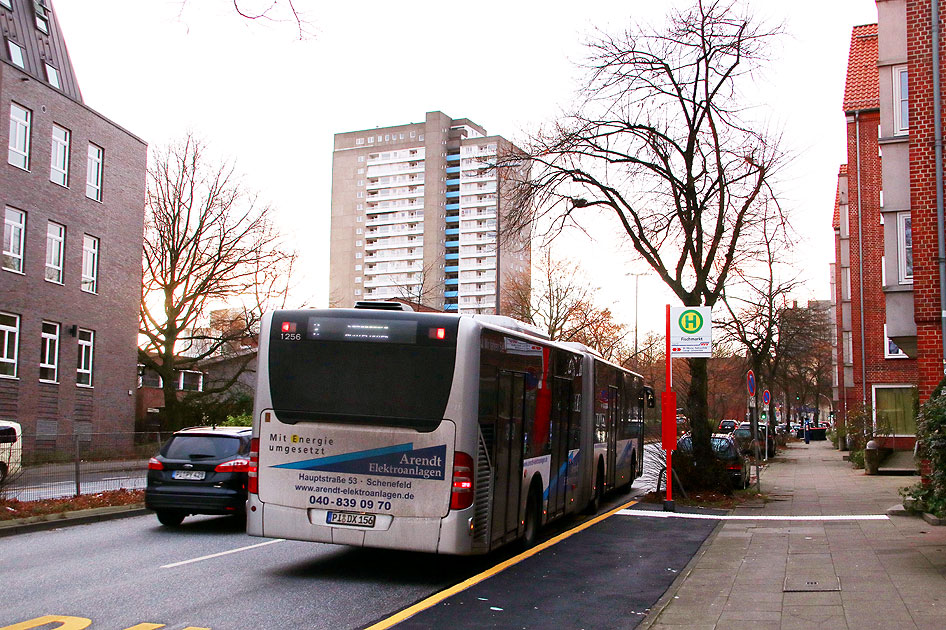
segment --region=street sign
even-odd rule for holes
[[[762,396],[762,400],[764,405],[768,406],[770,402],[771,399],[769,390],[764,390]]]
[[[671,357],[697,357],[708,358],[712,356],[712,313],[710,307],[671,307],[670,312],[669,341]]]
[[[747,373],[747,388],[749,396],[755,396],[756,385],[755,376],[753,371],[750,369]]]

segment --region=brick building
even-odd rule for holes
[[[888,187],[887,173],[897,161],[887,159],[888,150],[895,157],[902,140],[892,132],[891,104],[881,97],[881,85],[889,89],[890,68],[879,64],[881,50],[887,52],[888,48],[880,45],[877,24],[854,27],[852,35],[843,107],[846,115],[848,163],[840,168],[834,225],[836,235],[834,277],[837,335],[837,384],[835,405],[842,420],[853,410],[863,407],[872,410],[875,426],[889,425],[900,448],[912,447],[915,431],[914,403],[917,379],[917,362],[899,344],[907,345],[909,337],[888,332],[887,296],[893,294],[892,302],[898,300],[904,292],[884,268],[892,263],[885,255],[885,229],[907,210],[907,197],[902,188]]]
[[[0,0],[0,30],[3,40],[0,55],[0,108],[8,122],[0,126],[0,145],[7,148],[7,159],[0,163],[0,208],[4,216],[3,248],[0,266],[0,417],[22,423],[27,447],[58,448],[71,444],[73,433],[94,441],[93,434],[133,430],[136,378],[137,314],[139,306],[147,144],[84,104],[59,25],[49,0]]]

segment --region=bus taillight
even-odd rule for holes
[[[472,505],[474,496],[474,462],[472,457],[468,454],[464,452],[456,451],[454,460],[452,484],[451,508],[456,510],[468,508]]]
[[[259,450],[259,438],[251,438],[250,455],[250,461],[248,469],[248,492],[254,494],[258,494],[258,472]]]

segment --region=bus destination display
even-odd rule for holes
[[[312,340],[335,341],[349,341],[379,343],[400,343],[411,344],[416,343],[417,329],[417,321],[372,319],[356,319],[321,317],[308,317],[307,339]]]

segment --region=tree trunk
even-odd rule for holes
[[[709,437],[711,433],[707,415],[708,385],[708,373],[707,358],[688,358],[690,373],[690,384],[686,402],[686,413],[690,421],[691,428],[694,460],[698,470],[711,470],[713,462],[713,457]]]

